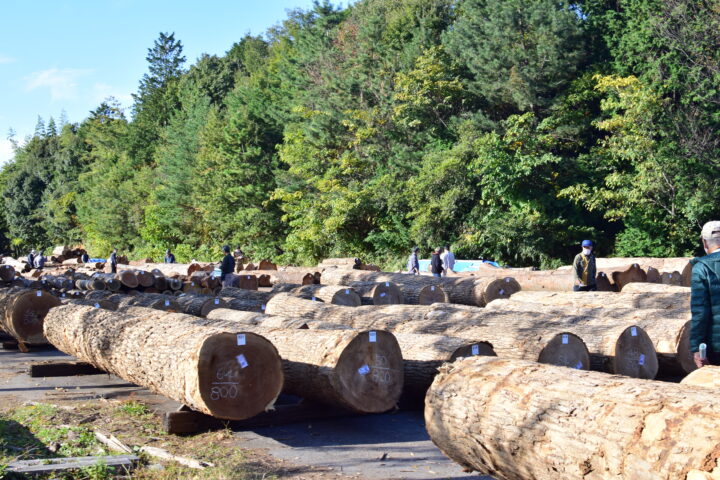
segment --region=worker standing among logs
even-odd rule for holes
[[[224,256],[221,262],[220,268],[221,270],[221,275],[220,277],[223,287],[228,287],[232,286],[233,273],[235,269],[235,260],[230,252],[230,247],[226,244],[223,248]]]
[[[110,267],[110,273],[117,273],[117,266],[118,262],[117,259],[117,248],[114,248],[108,259],[109,269]]]
[[[466,469],[508,480],[619,480],[685,480],[718,478],[709,473],[717,468],[720,455],[720,408],[716,391],[701,387],[610,376],[599,373],[567,369],[524,361],[487,357],[471,357],[443,366],[426,396],[425,411],[426,428],[433,442],[448,456]]]
[[[583,240],[581,245],[582,247],[582,252],[577,254],[573,263],[573,269],[575,273],[575,285],[573,288],[574,291],[597,291],[596,278],[596,264],[595,257],[593,253],[593,242],[589,240]]]
[[[692,260],[691,309],[692,315],[690,339],[690,349],[693,354],[696,365],[700,367],[707,364],[720,365],[720,221],[712,221],[705,224],[702,229],[701,237],[706,256]],[[706,352],[701,350],[703,344],[706,348]]]

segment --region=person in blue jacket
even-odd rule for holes
[[[720,365],[720,221],[712,221],[705,224],[702,229],[701,238],[706,255],[692,260],[691,307],[690,351],[693,352],[695,364],[699,367],[709,364]],[[705,344],[707,348],[705,358],[701,358],[700,344]]]
[[[171,264],[176,263],[176,260],[174,254],[171,253],[171,250],[167,249],[169,250],[166,250],[164,259],[164,263],[168,263]]]

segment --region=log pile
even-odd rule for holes
[[[0,328],[21,343],[32,345],[46,344],[47,340],[43,334],[43,322],[49,310],[61,304],[58,298],[42,290],[33,290],[18,288],[0,290]]]

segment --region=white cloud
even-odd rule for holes
[[[109,97],[113,97],[120,102],[123,107],[128,107],[133,104],[133,99],[130,93],[119,92],[115,87],[104,83],[95,83],[93,86],[93,99],[94,103],[98,104],[105,100]]]
[[[11,57],[0,54],[0,64],[7,64],[16,62],[16,59]]]
[[[76,91],[78,86],[77,79],[92,72],[91,70],[83,69],[61,69],[54,68],[34,73],[27,77],[26,91],[31,91],[40,88],[49,88],[51,93],[51,100],[74,99],[78,96]]]
[[[2,139],[0,142],[0,166],[6,163],[14,157],[14,151],[12,145],[10,141],[6,139]]]

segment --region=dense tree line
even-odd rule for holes
[[[125,112],[110,98],[80,123],[42,122],[0,173],[3,208],[0,249],[9,250],[82,242],[96,255],[106,255],[111,247],[158,258],[164,248],[173,248],[180,260],[216,257],[218,244],[240,245],[254,257],[308,264],[328,255],[357,256],[395,267],[411,246],[453,245],[459,258],[492,258],[514,265],[550,266],[569,261],[583,237],[597,240],[600,254],[673,256],[695,253],[700,224],[719,215],[718,188],[720,101],[720,12],[711,2],[675,0],[407,0],[362,0],[344,9],[322,1],[307,11],[296,11],[262,36],[244,36],[221,57],[204,55],[189,67],[175,35],[162,33],[147,54],[148,73],[141,79],[131,112]]]

